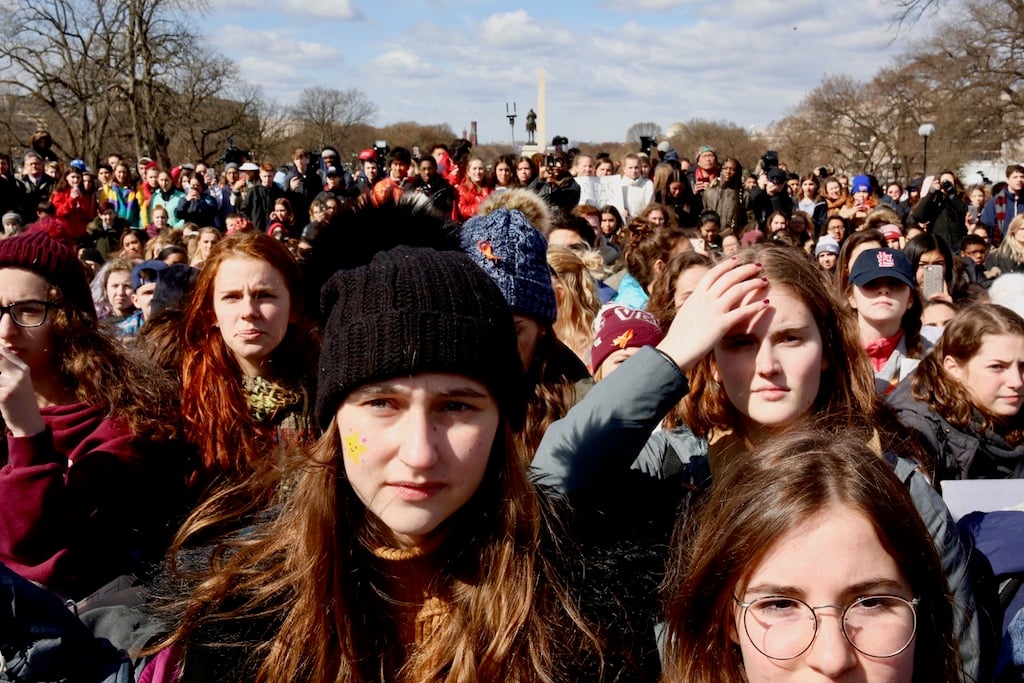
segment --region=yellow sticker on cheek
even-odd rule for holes
[[[345,455],[356,465],[360,465],[360,457],[367,449],[365,443],[365,439],[361,439],[358,433],[354,432],[343,437],[343,450]]]

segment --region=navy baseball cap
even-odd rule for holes
[[[886,248],[866,250],[859,255],[851,270],[848,280],[849,284],[857,286],[863,285],[880,278],[889,277],[902,282],[913,289],[917,287],[912,266],[909,260],[902,251]]]
[[[158,260],[148,260],[134,266],[131,275],[132,290],[136,290],[144,284],[155,283],[159,280],[159,272],[169,267],[165,262]]]

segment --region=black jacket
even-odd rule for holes
[[[1024,478],[1024,444],[1012,448],[1002,437],[990,430],[980,430],[980,415],[976,415],[968,430],[964,430],[952,425],[924,402],[913,397],[910,377],[900,383],[888,398],[889,403],[896,409],[901,422],[918,433],[920,443],[931,459],[935,470],[934,481],[939,482],[946,479],[981,479]]]
[[[917,203],[911,213],[911,218],[916,222],[928,224],[928,232],[943,238],[954,251],[958,250],[961,241],[967,232],[965,221],[967,209],[962,199],[957,195],[948,196],[941,190],[933,190]]]

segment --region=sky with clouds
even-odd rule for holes
[[[543,67],[547,83],[547,138],[559,133],[575,141],[624,141],[627,129],[637,121],[653,121],[662,126],[695,118],[728,121],[747,127],[763,127],[784,116],[827,75],[846,74],[865,81],[906,47],[910,39],[928,28],[920,24],[897,36],[890,27],[893,2],[885,0],[680,0],[522,1],[514,5],[490,0],[233,0],[211,9],[203,20],[206,34],[220,51],[238,62],[245,80],[260,84],[268,97],[286,104],[308,85],[361,89],[379,109],[371,124],[384,125],[400,121],[449,124],[458,134],[475,119],[481,143],[509,140],[505,103],[517,102],[516,139],[525,137],[525,113],[537,104],[537,76]]]

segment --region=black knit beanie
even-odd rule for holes
[[[484,384],[494,396],[504,417],[516,426],[525,408],[524,384],[511,311],[495,283],[465,255],[458,252],[400,246],[376,255],[368,265],[336,273],[324,286],[321,296],[322,315],[326,321],[320,358],[316,416],[324,430],[346,396],[355,389],[371,382],[429,372],[451,373],[467,376]]]

